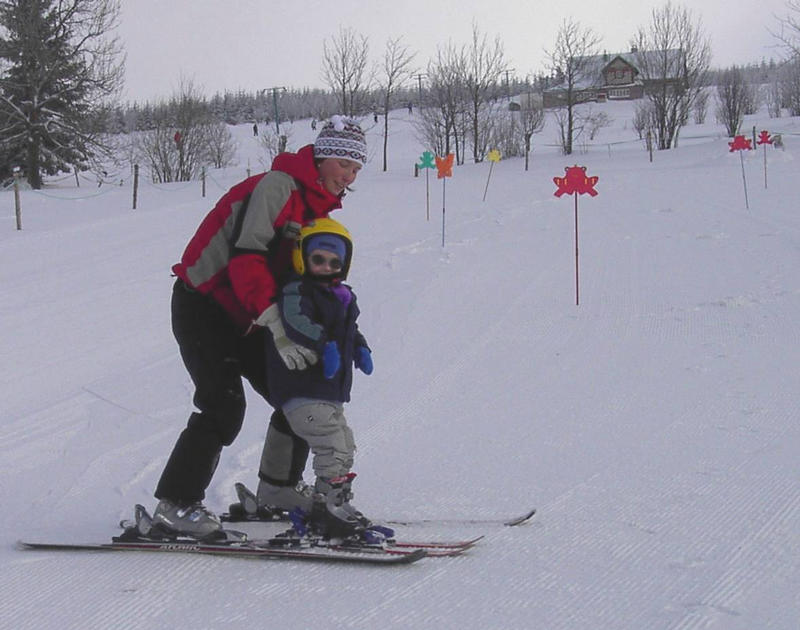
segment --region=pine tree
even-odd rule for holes
[[[76,169],[87,170],[92,159],[104,150],[98,122],[100,112],[106,111],[107,100],[116,93],[122,83],[121,49],[117,39],[109,35],[116,26],[120,10],[119,0],[0,0],[0,63],[4,68],[0,81],[0,152],[4,157],[5,167],[21,166],[32,188],[41,188],[43,175]]]

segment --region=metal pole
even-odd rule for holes
[[[280,88],[272,88],[273,94],[273,100],[275,120],[276,129],[276,133],[280,135],[279,122],[279,116],[277,100],[277,90]]]
[[[133,194],[133,209],[135,210],[137,207],[138,184],[139,180],[139,165],[135,163],[134,167],[134,171]]]
[[[442,247],[446,246],[445,245],[445,215],[446,201],[445,203],[446,197],[446,178],[443,178],[443,199],[442,222]]]
[[[286,91],[286,87],[280,86],[275,87],[267,88],[262,89],[258,94],[262,95],[268,90],[272,90],[274,115],[275,117],[276,134],[280,135],[279,120],[279,113],[277,99],[277,94],[279,90]]]
[[[419,102],[418,105],[419,107],[422,101],[422,79],[427,75],[423,74],[418,74],[413,76],[416,78],[418,82],[418,98]]]
[[[14,185],[15,204],[16,224],[16,228],[18,231],[22,229],[21,214],[21,204],[19,186],[19,181],[20,175],[19,171],[15,168],[14,175]]]
[[[490,180],[494,163],[493,160],[490,164],[490,170],[487,179],[484,192],[482,201],[485,202],[486,197]]]
[[[575,210],[574,208],[575,222],[575,266],[576,288],[576,306],[579,305],[579,258],[578,235],[578,194],[573,192],[574,198],[574,202]]]
[[[429,182],[429,169],[425,168],[426,176],[426,220],[430,221],[430,205]]]
[[[739,150],[740,156],[742,171],[744,190],[744,194],[746,203],[746,207],[749,211],[749,205],[747,189],[745,171],[743,159],[743,150]]]

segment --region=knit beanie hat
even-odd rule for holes
[[[367,158],[367,147],[364,133],[356,120],[338,115],[335,115],[324,125],[315,142],[313,152],[314,158],[322,159],[329,158],[343,158],[365,165]]]
[[[305,246],[305,250],[309,253],[317,249],[319,249],[336,254],[343,263],[345,262],[346,252],[346,245],[343,239],[337,235],[325,233],[311,236],[308,240]]]

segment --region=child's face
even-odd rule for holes
[[[311,275],[319,277],[327,277],[336,274],[341,271],[343,264],[342,260],[334,253],[323,249],[314,249],[309,253],[307,261],[308,270]]]

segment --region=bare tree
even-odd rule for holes
[[[107,100],[114,96],[122,85],[124,59],[119,39],[114,34],[120,14],[120,0],[4,0],[0,5],[0,61],[3,66],[0,84],[0,162],[9,160],[24,165],[28,181],[33,188],[42,188],[42,173],[52,174],[72,168],[87,170],[94,154],[107,151],[98,121],[98,114]]]
[[[338,35],[323,43],[323,78],[332,91],[339,97],[340,113],[350,116],[354,116],[360,113],[363,106],[363,96],[369,88],[370,78],[367,73],[369,45],[367,37],[359,34],[351,28],[340,27]]]
[[[529,92],[522,100],[520,111],[520,118],[524,144],[525,170],[527,171],[529,167],[529,157],[531,149],[531,142],[532,136],[543,128],[544,124],[544,112],[543,105],[540,95],[538,99]]]
[[[438,47],[436,58],[429,62],[427,69],[429,88],[421,111],[419,131],[431,147],[442,147],[438,154],[448,154],[454,150],[457,164],[463,163],[462,141],[463,123],[467,107],[466,92],[464,81],[466,62],[464,48],[459,49],[450,43],[446,47]]]
[[[393,95],[402,84],[409,79],[414,70],[412,65],[415,54],[411,53],[408,48],[401,43],[401,38],[388,39],[384,54],[379,81],[379,89],[383,98],[384,135],[383,142],[383,171],[387,171],[388,163],[387,153],[388,147],[389,121],[389,112],[391,108]]]
[[[786,107],[792,116],[800,115],[800,0],[787,0],[786,5],[789,12],[784,16],[778,18],[778,31],[772,33],[783,45],[786,55],[786,59],[779,71],[774,85],[768,98],[770,115],[780,116],[782,107]]]
[[[703,89],[703,90],[698,91],[693,107],[694,121],[697,124],[701,124],[705,123],[708,108],[709,94],[707,90]]]
[[[506,68],[502,43],[498,35],[491,44],[485,34],[481,35],[476,24],[473,24],[471,43],[466,52],[466,65],[465,86],[469,100],[470,112],[471,140],[474,162],[481,162],[486,152],[490,136],[491,113],[488,109],[489,102],[495,95],[501,74]]]
[[[653,105],[648,101],[644,101],[636,104],[635,108],[633,126],[637,133],[640,140],[651,137],[655,122]]]
[[[267,126],[261,133],[258,139],[258,143],[264,152],[263,156],[259,157],[259,161],[266,170],[270,169],[273,160],[278,154],[288,150],[291,136],[291,128],[284,126],[280,133],[271,126]]]
[[[191,82],[184,82],[179,93],[166,102],[157,107],[153,113],[152,128],[139,134],[136,140],[137,153],[149,166],[153,180],[162,183],[178,181],[190,181],[198,175],[202,166],[209,158],[210,137],[219,123],[214,121],[207,103],[199,94]]]
[[[782,105],[788,109],[789,116],[796,116],[800,115],[800,57],[786,62],[781,69],[780,75],[781,87],[780,89]]]
[[[602,111],[594,111],[590,108],[583,116],[585,122],[585,126],[590,141],[594,140],[602,129],[610,126],[612,121],[608,114]]]
[[[561,107],[564,111],[557,114],[556,119],[559,125],[562,150],[566,156],[572,153],[576,127],[576,106],[594,97],[589,91],[582,89],[588,81],[593,79],[592,74],[598,69],[594,59],[596,55],[601,38],[589,28],[584,28],[571,17],[563,21],[559,29],[554,48],[550,51],[546,51],[552,73],[563,79],[560,87]]]
[[[779,73],[775,73],[771,78],[765,90],[765,95],[768,111],[770,118],[780,118],[782,113],[783,101],[781,93],[781,81]]]
[[[777,18],[778,22],[778,27],[777,31],[772,31],[772,35],[778,39],[783,45],[788,58],[800,57],[800,0],[786,0],[786,6],[789,11],[785,16]]]
[[[686,122],[690,110],[704,82],[711,58],[710,40],[705,34],[699,18],[695,21],[693,14],[688,8],[676,6],[668,1],[662,7],[653,9],[649,27],[641,27],[632,41],[632,49],[636,50],[637,67],[644,82],[646,96],[653,106],[654,130],[657,148],[662,150],[676,146],[680,128]]]
[[[431,150],[437,155],[446,155],[449,151],[449,146],[446,141],[449,136],[445,129],[445,122],[441,110],[431,107],[419,108],[419,115],[415,118],[414,123],[417,138],[423,146]]]
[[[213,122],[208,126],[207,143],[207,160],[209,164],[215,168],[223,168],[233,164],[235,162],[237,151],[237,144],[226,124],[222,122]]]
[[[736,136],[742,123],[745,114],[749,113],[755,100],[754,86],[748,84],[740,68],[733,66],[721,74],[717,89],[717,117],[720,122],[725,125],[727,133],[731,137]]]
[[[504,158],[513,157],[517,157],[523,155],[524,149],[518,113],[515,111],[509,111],[499,108],[495,108],[490,118],[490,125],[488,128],[492,134],[489,141],[489,147],[498,150]]]

